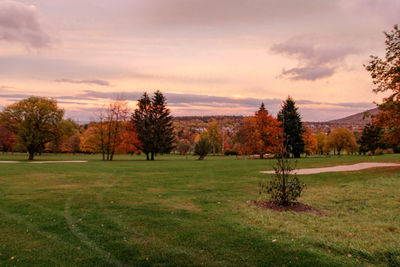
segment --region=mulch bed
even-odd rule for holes
[[[293,202],[291,203],[287,206],[281,206],[276,204],[276,202],[272,201],[253,201],[253,205],[254,204],[259,207],[266,209],[273,210],[280,212],[290,211],[299,212],[312,213],[318,215],[323,215],[318,210],[308,205],[297,202]]]

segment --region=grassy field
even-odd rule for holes
[[[30,164],[25,161],[17,164],[0,164],[0,265],[9,266],[187,266],[315,266],[400,266],[400,168],[392,167],[342,173],[328,173],[299,176],[308,185],[300,201],[318,209],[323,215],[290,212],[280,213],[255,207],[250,201],[258,199],[258,182],[273,176],[258,173],[262,170],[271,170],[275,160],[245,160],[241,158],[220,156],[208,157],[203,161],[196,161],[194,157],[160,156],[153,162],[145,162],[142,156],[119,156],[115,162],[101,162],[100,156],[74,155],[42,155],[35,160],[77,160],[88,159],[89,163],[60,163]],[[298,167],[321,167],[355,163],[365,161],[400,162],[400,155],[385,155],[376,157],[350,156],[323,158],[306,158],[298,161]],[[27,155],[0,155],[0,160],[23,160]]]

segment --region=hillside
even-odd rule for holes
[[[325,123],[334,124],[361,125],[363,125],[369,122],[370,122],[371,119],[367,117],[365,119],[365,114],[368,114],[373,115],[378,113],[378,109],[376,108],[363,112],[352,115],[340,119],[332,120]]]

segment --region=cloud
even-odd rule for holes
[[[287,40],[287,41],[273,45],[270,50],[276,54],[282,54],[295,59],[298,61],[298,66],[281,72],[281,76],[294,80],[304,80],[313,81],[332,76],[337,68],[343,63],[347,56],[359,53],[360,49],[354,47],[346,44],[342,44],[337,42],[331,38],[319,36],[297,36]]]
[[[314,81],[325,77],[329,77],[333,75],[335,70],[334,68],[325,67],[323,66],[318,66],[316,67],[303,67],[293,68],[286,70],[284,69],[281,74],[283,76],[289,77],[290,79],[295,80],[305,80]]]
[[[63,79],[57,79],[59,80],[55,80],[55,82],[65,83],[82,84],[88,84],[104,86],[110,86],[110,83],[108,81],[100,80],[94,79],[96,80],[81,80]]]
[[[17,42],[36,48],[41,48],[49,46],[50,42],[50,37],[46,34],[41,25],[38,11],[34,6],[11,0],[2,0],[0,3],[0,40],[11,42]]]

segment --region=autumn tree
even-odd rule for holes
[[[3,153],[4,152],[14,151],[16,140],[16,135],[12,132],[3,126],[0,125],[0,149]]]
[[[146,155],[146,160],[154,160],[154,156],[158,153],[164,154],[166,153],[170,153],[173,148],[174,140],[174,130],[172,122],[172,117],[166,103],[166,99],[160,91],[156,91],[151,99],[150,98],[147,93],[144,93],[140,99],[138,100],[137,107],[132,117],[132,121],[134,122],[136,129],[138,138],[142,145],[142,150]]]
[[[370,72],[373,82],[377,87],[372,90],[376,93],[383,92],[390,92],[389,96],[383,99],[383,102],[378,107],[380,112],[375,117],[377,125],[383,128],[383,133],[386,141],[391,144],[396,144],[400,143],[400,30],[398,25],[394,25],[392,32],[384,32],[386,39],[385,43],[386,45],[386,53],[383,59],[376,56],[371,56],[370,63],[366,66],[366,70]]]
[[[97,117],[97,123],[95,124],[99,145],[103,160],[112,161],[118,147],[124,139],[122,134],[126,129],[127,122],[129,117],[130,111],[127,101],[121,101],[117,100],[112,102],[106,107],[100,110]]]
[[[54,140],[58,132],[59,125],[62,121],[64,110],[58,108],[56,101],[52,99],[41,97],[31,97],[5,107],[3,111],[0,115],[0,120],[5,127],[16,134],[19,142],[23,148],[27,150],[29,155],[28,160],[34,160],[34,154],[44,147],[45,144]]]
[[[295,158],[299,158],[304,151],[304,147],[303,134],[304,130],[300,115],[293,99],[289,96],[286,101],[284,101],[281,109],[278,114],[278,119],[282,124],[283,131],[284,145],[286,152],[293,156]]]
[[[141,144],[139,140],[137,135],[135,126],[133,122],[134,121],[129,121],[122,123],[125,124],[121,126],[123,130],[120,133],[120,140],[121,140],[117,145],[116,149],[116,153],[121,154],[132,154],[139,153],[141,149]]]
[[[325,133],[323,132],[318,132],[315,137],[316,137],[317,141],[317,147],[316,152],[321,155],[323,155],[325,152],[325,145],[327,137]]]
[[[49,149],[53,152],[57,152],[55,153],[61,152],[61,151],[63,147],[70,137],[77,133],[79,127],[77,123],[76,123],[71,119],[66,119],[57,124],[53,140],[49,143]]]
[[[339,156],[340,156],[342,151],[345,150],[349,152],[353,152],[356,150],[357,146],[356,141],[354,135],[349,129],[345,128],[339,128],[335,129],[328,135],[327,140],[327,147],[331,149],[333,149],[337,151]]]
[[[318,146],[318,141],[311,132],[309,128],[305,127],[304,126],[303,138],[305,146],[304,147],[304,152],[305,152],[307,156],[312,155],[312,154],[317,152]]]
[[[80,137],[78,133],[76,133],[68,138],[65,143],[65,151],[68,152],[75,154],[76,153],[80,152],[80,147],[81,141]]]
[[[235,136],[235,140],[239,145],[239,153],[243,155],[261,154],[262,144],[260,133],[257,129],[257,123],[256,119],[253,115],[252,117],[248,117],[244,118],[241,126]]]
[[[264,105],[264,103],[262,103],[259,109],[255,114],[255,122],[256,130],[261,141],[260,158],[263,158],[264,153],[275,153],[277,148],[282,141],[282,131],[280,127],[281,123],[270,115],[269,114]]]
[[[103,151],[101,145],[105,142],[100,140],[100,135],[98,123],[91,123],[88,127],[82,134],[80,138],[80,151],[84,152],[85,153],[100,153]]]
[[[212,152],[213,154],[218,153],[222,150],[222,136],[219,130],[219,127],[217,122],[216,121],[212,121],[207,128],[207,129],[206,133],[208,137],[208,141],[209,141],[212,147]]]

